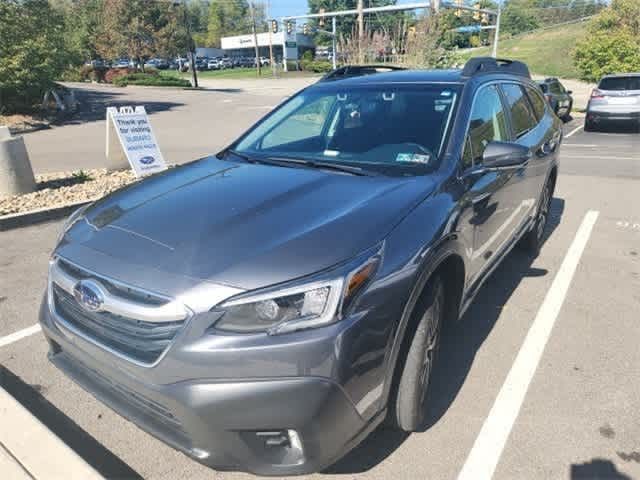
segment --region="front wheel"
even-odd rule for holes
[[[532,229],[523,236],[519,243],[522,248],[533,255],[537,257],[543,242],[544,234],[549,215],[551,201],[553,193],[553,186],[552,179],[548,179],[546,183],[541,196],[537,214]]]
[[[429,280],[429,284],[416,307],[415,311],[419,318],[417,327],[410,344],[403,370],[399,381],[397,393],[389,419],[395,428],[408,432],[417,431],[423,427],[425,422],[425,415],[431,378],[438,351],[443,321],[445,296],[443,284],[439,277]]]

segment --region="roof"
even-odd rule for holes
[[[449,70],[400,70],[378,73],[371,75],[365,75],[333,80],[329,83],[323,83],[320,85],[334,85],[338,84],[344,86],[371,85],[389,83],[462,83],[465,79],[462,78],[462,70],[455,69]]]

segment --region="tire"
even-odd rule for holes
[[[396,396],[389,402],[392,406],[388,424],[405,432],[412,432],[420,430],[424,426],[426,408],[433,369],[438,353],[443,322],[445,298],[443,284],[438,276],[429,281],[427,288],[418,302],[414,311],[419,317],[416,330],[411,341],[398,385]]]
[[[585,119],[584,126],[584,131],[587,132],[592,132],[596,131],[596,127],[593,121]]]
[[[550,177],[546,183],[542,191],[540,201],[533,226],[520,240],[519,245],[522,249],[534,256],[538,255],[543,242],[545,229],[548,219],[551,201],[553,196],[553,183]]]

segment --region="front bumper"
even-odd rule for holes
[[[115,411],[149,433],[200,462],[220,470],[240,470],[262,475],[280,475],[303,474],[318,471],[334,462],[371,431],[379,422],[383,412],[368,421],[364,420],[340,385],[327,378],[307,376],[250,379],[207,379],[187,380],[164,384],[157,384],[133,375],[94,351],[95,346],[65,330],[63,326],[54,321],[44,301],[40,314],[40,322],[50,346],[49,358],[54,364],[86,390]],[[267,446],[267,442],[279,436],[286,437]]]

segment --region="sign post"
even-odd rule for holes
[[[141,106],[134,107],[123,107],[119,109],[112,107],[107,108],[106,143],[106,156],[112,167],[122,166],[126,159],[137,177],[153,174],[167,169],[167,168],[149,121],[145,108]]]

